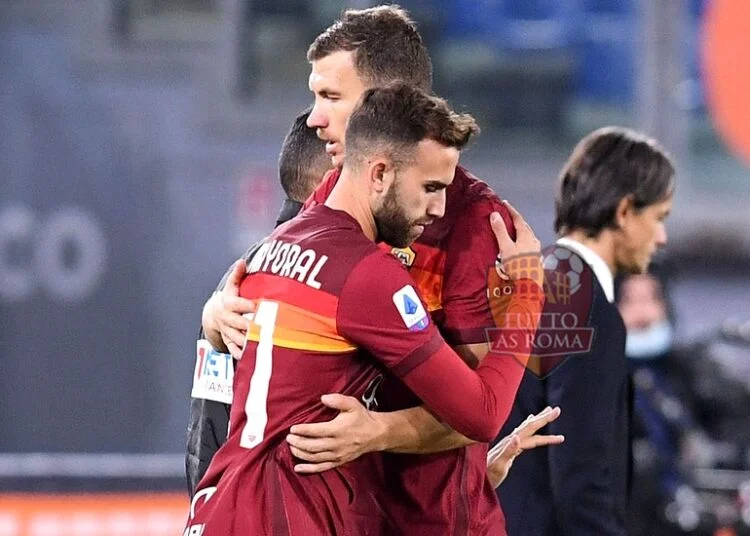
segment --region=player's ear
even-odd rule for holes
[[[627,195],[620,200],[616,208],[615,215],[614,214],[615,221],[614,221],[616,228],[621,229],[625,227],[628,220],[635,210],[634,199],[632,195]]]
[[[389,168],[388,162],[382,158],[375,158],[369,162],[368,171],[368,178],[372,189],[375,193],[380,194],[387,190],[388,185],[392,178],[388,175],[393,173]]]

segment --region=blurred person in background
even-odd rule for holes
[[[695,489],[691,470],[698,468],[718,468],[747,469],[747,430],[750,423],[750,393],[745,383],[728,375],[706,352],[710,340],[684,346],[675,342],[675,314],[669,291],[668,268],[663,264],[654,264],[647,274],[623,276],[617,286],[617,303],[627,330],[626,351],[634,381],[634,478],[629,531],[635,536],[658,534],[710,534],[720,526],[713,512]]]
[[[593,331],[593,341],[590,347],[570,356],[541,378],[529,369],[524,378],[506,429],[510,429],[528,414],[548,405],[562,407],[561,418],[549,425],[549,433],[565,433],[565,443],[553,449],[533,451],[522,457],[499,491],[509,534],[528,536],[622,536],[626,534],[627,504],[629,484],[632,387],[625,353],[626,339],[625,325],[614,303],[614,275],[621,273],[641,273],[647,270],[653,254],[667,243],[665,220],[670,213],[675,184],[675,171],[670,158],[655,140],[626,128],[608,127],[592,132],[578,144],[560,173],[555,200],[555,230],[559,237],[555,250],[562,248],[568,257],[574,254],[593,272],[590,294],[580,295],[587,303],[582,318],[586,328]]]
[[[667,285],[662,271],[652,265],[648,274],[627,275],[620,279],[616,288],[617,304],[627,331],[626,352],[634,382],[633,434],[634,456],[634,469],[629,521],[629,533],[635,536],[651,534],[657,527],[660,534],[670,534],[679,527],[669,523],[664,514],[666,506],[676,500],[678,489],[682,498],[696,496],[679,467],[680,443],[684,428],[695,428],[683,401],[676,395],[667,365],[667,358],[673,350],[674,332],[674,317],[667,298]]]

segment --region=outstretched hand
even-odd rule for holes
[[[515,458],[524,451],[543,446],[560,444],[565,441],[563,435],[535,435],[539,430],[559,417],[561,413],[560,407],[547,407],[540,413],[530,415],[510,434],[502,439],[488,452],[487,461],[487,475],[493,487],[498,487],[504,480],[509,472]]]

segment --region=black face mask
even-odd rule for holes
[[[303,203],[288,198],[284,200],[284,201],[277,217],[276,226],[278,226],[290,220],[296,216],[300,211],[302,209]]]

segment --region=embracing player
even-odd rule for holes
[[[405,248],[445,212],[445,188],[452,183],[460,150],[477,129],[472,117],[454,113],[445,102],[403,84],[366,91],[348,123],[347,135],[348,148],[340,179],[325,203],[315,206],[276,230],[251,259],[240,295],[257,303],[235,379],[235,397],[231,415],[230,437],[214,458],[194,498],[186,534],[198,531],[203,535],[264,534],[326,535],[379,533],[381,524],[354,515],[368,504],[378,508],[367,482],[372,473],[363,458],[336,470],[300,476],[286,436],[291,425],[329,418],[334,414],[320,399],[322,393],[337,392],[360,398],[385,367],[415,392],[441,419],[475,440],[487,442],[496,436],[506,409],[501,394],[511,379],[504,364],[516,357],[493,353],[473,372],[442,338],[413,287],[413,281],[400,262],[374,243],[377,239]],[[519,237],[513,242],[495,212],[491,222],[504,258],[525,258],[525,271],[515,270],[516,264],[504,264],[512,278],[537,290],[514,298],[513,303],[538,314],[542,304],[540,244],[518,215]],[[534,326],[513,326],[534,332]]]
[[[294,428],[290,440],[297,456],[314,464],[301,464],[300,471],[317,471],[346,463],[370,451],[385,450],[383,474],[389,479],[380,486],[388,516],[399,529],[424,534],[441,534],[459,532],[503,534],[504,522],[492,484],[486,477],[487,445],[470,440],[446,426],[420,405],[420,399],[391,376],[383,383],[377,397],[382,412],[367,412],[355,398],[329,396],[325,402],[342,414],[331,423],[325,423],[325,437],[312,425]],[[409,248],[392,248],[395,253],[409,269],[427,309],[450,345],[474,367],[488,351],[485,329],[495,324],[488,298],[488,278],[493,272],[498,246],[488,220],[491,212],[499,212],[511,238],[516,236],[510,212],[489,187],[458,166],[452,183],[446,190],[445,216],[429,226]],[[399,79],[428,91],[431,86],[431,60],[415,27],[404,11],[394,6],[381,6],[364,10],[350,10],[315,40],[308,54],[312,67],[310,86],[316,101],[307,124],[317,129],[337,167],[344,161],[344,136],[346,121],[364,90]],[[207,337],[216,348],[231,352],[237,357],[244,341],[246,321],[240,316],[252,309],[250,302],[218,292],[206,305],[204,318]],[[511,408],[524,368],[510,359],[504,364],[508,382],[500,395],[504,411],[498,416],[502,422]],[[339,175],[335,172],[315,197],[321,203],[333,187]],[[322,440],[329,448],[319,449]]]

